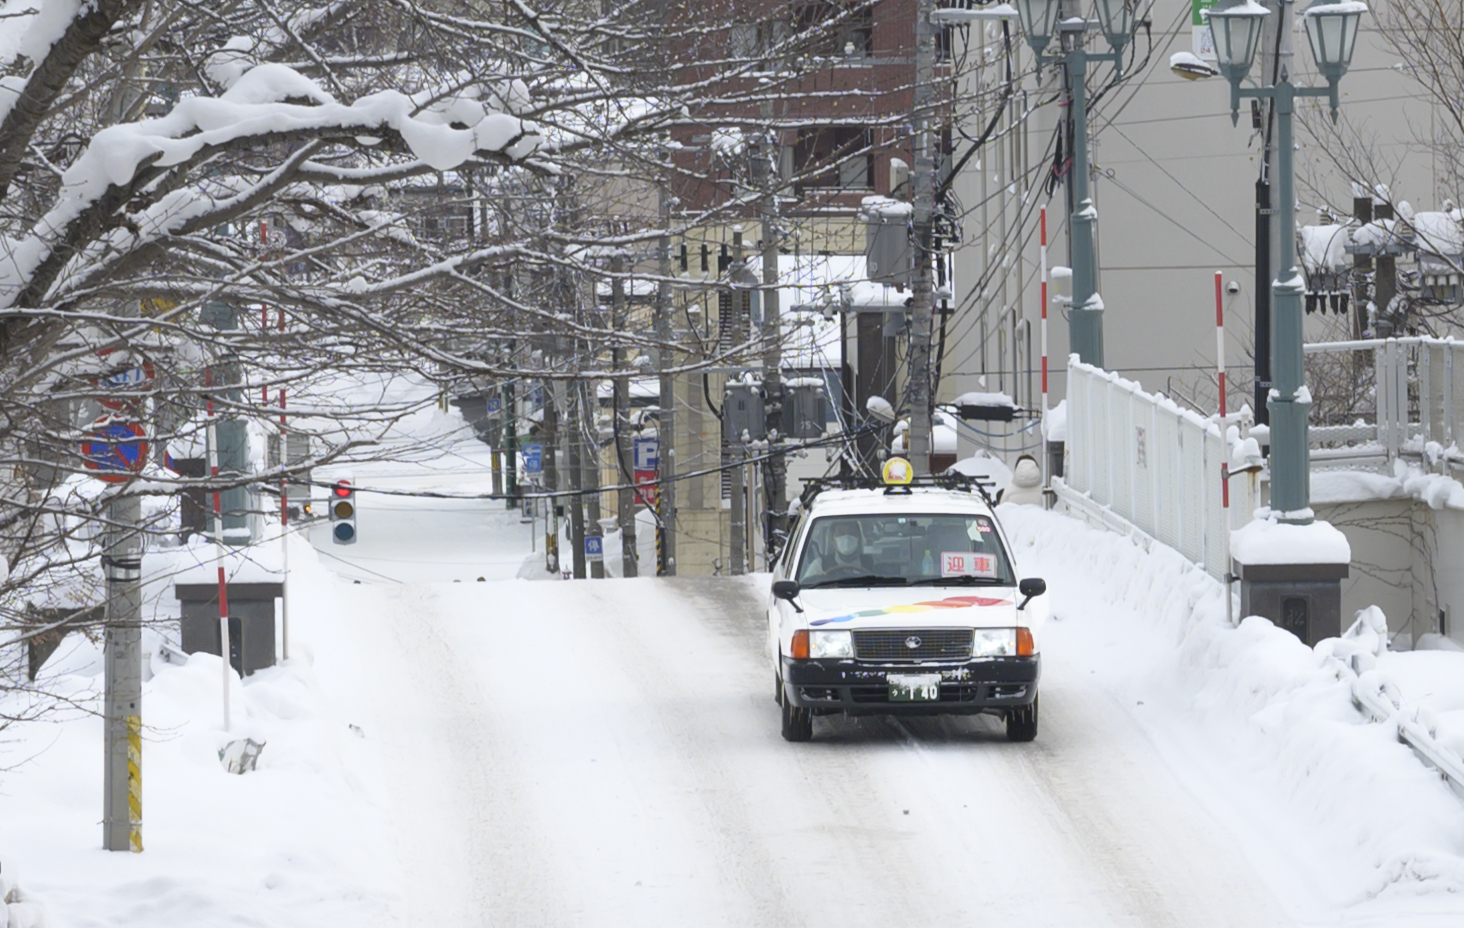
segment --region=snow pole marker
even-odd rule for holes
[[[1228,459],[1229,455],[1227,413],[1225,354],[1225,341],[1222,272],[1217,271],[1214,276],[1217,343],[1217,379],[1219,395],[1219,425],[1221,433],[1223,454],[1221,463],[1222,517],[1222,556],[1224,560],[1222,572],[1227,624],[1235,625],[1231,592],[1232,581],[1231,572],[1230,539],[1231,526]]]
[[[217,485],[219,466],[217,419],[213,398],[210,393],[205,405],[208,422],[208,452],[210,475],[214,481],[213,504],[215,519],[214,548],[219,561],[217,574],[218,578],[220,645],[222,692],[222,710],[224,731],[231,729],[230,707],[229,650],[230,640],[228,623],[227,584],[224,562],[223,528],[221,492]],[[205,373],[205,387],[212,387],[212,372],[209,368]]]

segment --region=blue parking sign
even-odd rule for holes
[[[523,456],[525,473],[536,474],[542,473],[542,462],[543,449],[541,443],[523,444],[521,451]]]

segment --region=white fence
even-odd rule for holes
[[[1227,443],[1217,421],[1181,408],[1164,396],[1145,393],[1136,382],[1072,359],[1068,367],[1066,462],[1062,489],[1108,510],[1159,541],[1175,549],[1220,580],[1226,573],[1226,541],[1222,495],[1222,465],[1228,462]]]
[[[1313,425],[1309,431],[1313,468],[1368,468],[1388,471],[1399,456],[1428,457],[1428,463],[1443,471],[1448,463],[1464,464],[1464,456],[1452,451],[1464,437],[1464,342],[1421,336],[1373,340],[1307,344],[1304,348],[1307,355],[1349,355],[1360,352],[1372,353],[1374,412],[1369,422],[1365,412],[1349,425]],[[1434,454],[1424,455],[1428,442],[1437,445]]]

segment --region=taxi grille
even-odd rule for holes
[[[965,660],[971,656],[973,635],[971,629],[924,629],[920,630],[853,630],[853,642],[856,659],[868,661],[898,661]]]

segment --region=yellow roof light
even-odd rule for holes
[[[913,468],[909,461],[902,457],[890,457],[884,464],[882,470],[883,481],[886,485],[895,486],[909,485],[913,479],[914,473]]]

